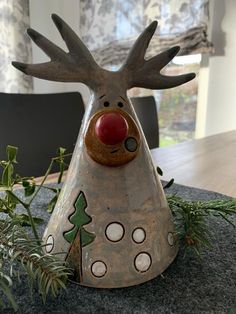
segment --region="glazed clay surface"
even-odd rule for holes
[[[94,234],[95,238],[92,243],[82,248],[82,284],[90,286],[103,287],[118,287],[134,285],[153,278],[162,272],[173,260],[177,252],[177,245],[170,245],[168,241],[168,233],[174,233],[174,228],[169,209],[157,174],[151,160],[148,147],[136,117],[127,99],[123,109],[131,115],[135,121],[142,139],[139,151],[135,159],[120,167],[108,167],[97,163],[91,159],[87,152],[84,142],[88,121],[98,109],[103,109],[103,101],[90,104],[78,140],[64,186],[57,204],[44,235],[44,242],[51,234],[54,239],[54,245],[53,252],[68,252],[70,245],[63,237],[64,232],[73,228],[67,217],[75,211],[73,205],[80,191],[84,193],[87,203],[87,212],[92,218],[92,222],[85,226],[86,230]],[[106,229],[112,223],[117,223],[123,226],[123,233],[121,239],[115,242],[109,240],[106,234]],[[135,266],[135,258],[143,252],[150,256],[150,266],[146,272],[139,271]],[[96,277],[92,272],[92,265],[98,261],[105,263],[106,272],[104,276]],[[136,228],[144,229],[145,239],[140,243],[135,242],[132,235]],[[106,96],[115,107],[119,100],[116,92],[112,99],[112,94]],[[95,94],[94,101],[98,98]]]
[[[192,79],[195,74],[186,74],[174,77],[160,75],[160,71],[179,51],[179,47],[174,47],[148,60],[144,58],[147,47],[157,26],[156,22],[151,23],[138,38],[124,64],[116,73],[99,67],[83,43],[64,21],[54,14],[53,19],[69,50],[68,54],[32,29],[27,32],[38,46],[50,56],[51,61],[44,64],[30,65],[14,62],[13,65],[27,74],[51,80],[83,82],[91,88],[92,95],[86,111],[66,179],[57,203],[44,234],[43,239],[48,253],[60,253],[61,260],[67,260],[75,270],[75,278],[82,285],[104,288],[114,288],[135,285],[150,280],[163,272],[174,259],[178,250],[172,218],[158,175],[152,161],[144,135],[132,106],[127,96],[127,88],[140,87],[160,89],[178,86]]]

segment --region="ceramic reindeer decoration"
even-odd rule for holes
[[[193,73],[176,76],[164,76],[159,72],[179,52],[179,47],[174,47],[148,60],[144,59],[146,50],[157,26],[157,21],[152,22],[137,39],[124,64],[118,71],[114,72],[103,69],[95,61],[87,48],[68,25],[54,13],[51,17],[70,51],[66,52],[35,31],[29,28],[28,33],[32,40],[50,57],[51,61],[35,65],[13,62],[14,66],[25,73],[43,79],[67,82],[82,82],[92,90],[92,96],[87,108],[65,182],[62,191],[44,234],[43,239],[48,253],[64,252],[60,256],[69,262],[75,270],[75,278],[80,284],[93,287],[114,288],[136,285],[149,280],[162,273],[176,257],[178,245],[175,239],[172,218],[160,181],[150,155],[148,146],[136,115],[126,93],[131,87],[140,87],[152,89],[164,89],[174,87],[187,82],[195,77]]]

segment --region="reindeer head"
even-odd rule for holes
[[[65,52],[42,35],[32,29],[28,29],[28,34],[35,43],[50,57],[51,61],[40,64],[26,64],[18,62],[12,62],[13,66],[25,73],[38,78],[55,81],[84,83],[94,92],[91,113],[95,115],[90,122],[85,140],[88,150],[92,158],[101,163],[111,166],[121,165],[133,159],[136,155],[140,142],[140,137],[138,129],[135,123],[128,113],[133,113],[132,107],[126,95],[126,91],[133,87],[141,87],[151,89],[165,89],[181,85],[193,79],[196,75],[192,73],[176,76],[165,76],[160,73],[161,69],[170,62],[179,51],[179,47],[175,47],[163,52],[148,60],[144,58],[150,41],[157,27],[157,22],[155,21],[150,24],[137,39],[128,56],[123,66],[116,72],[107,70],[100,67],[95,61],[87,48],[71,28],[56,14],[52,14],[52,18],[67,46],[69,51]],[[136,144],[131,139],[129,144],[130,150],[117,148],[117,144],[121,143],[126,137],[135,139]],[[110,135],[105,136],[101,130],[104,125],[112,125],[112,131],[108,132]],[[103,157],[97,158],[99,150]],[[93,139],[95,132],[98,140]],[[104,118],[104,112],[108,113]],[[117,124],[117,128],[113,127]]]

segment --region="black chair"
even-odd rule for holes
[[[17,158],[18,162],[16,166],[16,171],[23,176],[43,176],[50,162],[51,158],[55,156],[57,150],[60,146],[66,148],[69,152],[73,152],[83,117],[84,113],[84,105],[81,95],[77,92],[72,93],[46,94],[12,94],[0,93],[0,156],[1,160],[6,158],[5,150],[7,145],[17,146],[19,149]]]
[[[159,132],[158,115],[156,107],[156,103],[154,97],[152,96],[148,96],[144,97],[135,97],[131,98],[131,101],[133,105],[142,127],[148,144],[150,149],[154,148],[159,147]]]

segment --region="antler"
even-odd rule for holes
[[[176,46],[165,51],[148,60],[145,60],[145,54],[151,39],[156,29],[157,25],[157,21],[154,21],[149,25],[137,39],[128,56],[126,61],[120,70],[125,72],[128,76],[128,88],[136,87],[140,87],[152,89],[164,89],[174,87],[185,83],[191,80],[195,77],[195,73],[190,73],[177,76],[166,76],[161,74],[160,70],[165,66],[176,56],[179,51],[180,47]]]
[[[39,78],[56,81],[71,82],[82,82],[89,86],[94,83],[93,79],[100,68],[95,61],[87,48],[75,33],[60,17],[55,14],[52,14],[52,19],[65,42],[68,48],[69,52],[67,53],[42,35],[32,29],[27,30],[28,34],[35,43],[50,57],[51,61],[49,62],[38,64],[28,64],[12,61],[13,66],[25,73]]]
[[[35,43],[50,57],[51,61],[39,64],[28,64],[12,61],[13,66],[25,73],[39,78],[56,81],[71,82],[81,82],[93,88],[98,84],[101,79],[101,75],[104,70],[99,67],[95,61],[87,48],[71,28],[56,14],[52,14],[52,19],[65,42],[70,52],[66,52],[39,33],[32,29],[27,30],[28,34]],[[118,73],[127,78],[128,84],[127,88],[140,87],[155,89],[163,89],[177,86],[187,82],[194,78],[196,74],[192,73],[176,76],[165,76],[160,73],[161,69],[170,62],[179,51],[179,47],[174,47],[148,60],[145,60],[145,54],[150,41],[157,27],[157,22],[155,21],[148,26],[138,38],[130,52],[125,63]]]

